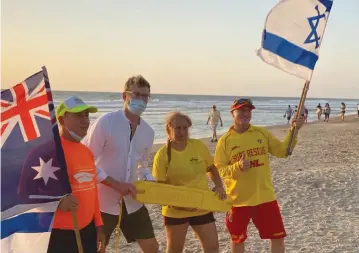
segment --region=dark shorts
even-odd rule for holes
[[[138,210],[134,213],[128,214],[125,204],[123,204],[122,209],[122,215],[120,227],[123,235],[128,243],[136,242],[136,240],[143,239],[150,239],[155,237],[153,228],[152,223],[147,209],[144,205]],[[106,244],[108,244],[110,238],[113,232],[118,224],[118,215],[106,214],[108,213],[101,213],[104,225],[104,231],[106,238]]]
[[[52,229],[49,243],[47,253],[78,253],[78,250],[76,238],[74,230]],[[95,226],[93,222],[88,225],[80,230],[80,234],[83,247],[84,253],[97,253],[97,234]],[[29,249],[30,253],[33,250]]]
[[[188,223],[192,226],[209,224],[210,223],[215,222],[215,219],[212,212],[209,213],[204,215],[182,218],[174,218],[163,216],[164,225],[167,226],[180,225]]]
[[[229,232],[234,243],[242,243],[246,240],[247,236],[247,228],[249,223],[251,219],[258,230],[260,235],[261,239],[278,239],[283,238],[287,235],[285,230],[277,201],[273,201],[267,203],[261,204],[257,206],[252,206],[234,207],[227,213],[226,220],[226,225]]]
[[[289,116],[288,115],[287,120],[290,120],[292,118]]]

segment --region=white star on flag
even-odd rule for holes
[[[45,185],[46,185],[50,177],[54,179],[57,180],[59,179],[55,176],[54,172],[60,169],[61,168],[56,167],[52,167],[52,157],[48,162],[44,162],[41,157],[40,160],[40,166],[35,166],[31,168],[35,170],[38,172],[38,173],[34,179],[32,180],[43,178]]]

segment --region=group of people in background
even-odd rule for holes
[[[329,103],[325,104],[324,108],[322,107],[320,103],[316,106],[316,110],[317,122],[321,121],[321,118],[324,113],[324,122],[329,122],[329,118],[332,111],[332,109]],[[292,109],[290,105],[289,105],[284,114],[284,117],[286,117],[288,122],[287,121],[288,125],[292,117],[294,117],[297,112],[297,106],[295,106],[295,110]],[[344,121],[346,112],[346,104],[343,102],[341,102],[340,107],[340,116],[341,121]],[[305,123],[307,123],[308,116],[309,112],[307,108],[304,106],[302,110],[301,114],[305,119]],[[358,102],[357,108],[358,118],[359,116],[359,104]]]
[[[213,105],[209,113],[207,121],[207,125],[210,125],[212,132],[211,142],[218,142],[217,131],[219,124],[223,128],[223,122],[221,116],[220,111],[217,110],[216,105]],[[319,102],[316,108],[317,121],[320,122],[323,114],[324,114],[324,122],[329,122],[329,118],[332,111],[331,107],[329,103],[325,103],[324,109]],[[297,104],[294,109],[289,104],[283,116],[283,117],[287,119],[287,124],[290,124],[291,119],[295,118],[298,110]],[[303,107],[301,111],[300,116],[304,119],[305,123],[308,123],[308,118],[309,112],[306,106]],[[344,102],[341,102],[340,109],[341,121],[344,121],[345,117],[346,110],[346,106]],[[359,116],[359,102],[357,108],[358,118]]]
[[[324,122],[328,122],[329,121],[329,117],[331,113],[331,107],[328,102],[325,105],[323,109],[320,103],[319,103],[316,108],[316,110],[317,120],[320,121],[321,119],[322,114],[324,114]],[[341,102],[340,107],[340,116],[341,121],[344,121],[345,117],[346,109],[346,104],[343,102]],[[358,104],[358,117],[359,115],[359,102]]]
[[[319,103],[316,108],[316,112],[318,123],[321,119],[322,114],[324,114],[324,122],[328,122],[329,121],[329,117],[331,113],[331,108],[329,104],[330,103],[326,103],[323,109],[320,103]],[[341,104],[344,104],[344,112],[342,116],[342,120],[344,120],[345,108],[345,104],[343,103]]]
[[[59,253],[65,244],[67,253],[78,253],[71,213],[74,212],[81,221],[79,228],[85,253],[105,252],[112,233],[122,233],[128,242],[137,242],[144,253],[157,253],[159,249],[149,213],[145,205],[135,200],[136,192],[134,182],[138,180],[148,180],[161,183],[215,191],[220,199],[229,198],[234,205],[226,216],[225,221],[231,240],[232,251],[240,253],[245,252],[244,243],[247,237],[247,227],[251,219],[254,223],[261,238],[271,240],[271,252],[281,253],[285,251],[284,240],[286,234],[280,209],[276,199],[272,183],[269,162],[269,154],[282,158],[287,157],[286,150],[291,137],[292,125],[284,141],[280,141],[265,128],[254,126],[250,123],[255,106],[251,100],[246,98],[237,98],[230,107],[233,124],[225,134],[219,139],[215,131],[211,140],[217,143],[214,158],[203,141],[189,137],[189,130],[192,126],[192,121],[189,116],[179,112],[174,112],[169,115],[166,122],[167,143],[158,150],[154,158],[152,171],[149,166],[149,157],[154,139],[154,130],[141,116],[146,109],[150,96],[150,83],[141,76],[133,76],[126,82],[122,96],[124,103],[122,110],[108,113],[98,118],[90,125],[89,114],[96,112],[97,108],[88,105],[77,97],[66,98],[57,108],[57,117],[60,127],[61,140],[66,157],[67,169],[74,192],[62,199],[55,217],[56,228],[52,231],[48,253]],[[182,252],[189,225],[198,237],[204,253],[219,253],[218,235],[213,212],[177,206],[162,206],[162,213],[167,242],[167,253]],[[220,114],[214,105],[208,121],[214,131],[220,123],[223,126]],[[85,173],[89,176],[85,181],[76,181],[71,177],[77,173]],[[291,121],[299,129],[303,126],[304,118]],[[214,182],[214,189],[208,188],[207,175]],[[298,142],[295,138],[294,145]]]

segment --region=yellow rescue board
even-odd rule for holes
[[[152,204],[156,204],[174,206],[192,208],[194,208],[216,212],[228,212],[232,206],[230,201],[228,199],[224,200],[219,199],[214,192],[207,190],[202,190],[193,188],[189,188],[181,186],[176,186],[148,181],[136,181],[135,184],[137,192],[135,199],[143,203]]]

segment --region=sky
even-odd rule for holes
[[[152,93],[220,95],[300,97],[304,81],[264,63],[256,54],[256,50],[260,48],[262,32],[267,14],[278,1],[274,0],[228,0],[224,1],[212,0],[183,0],[179,1],[159,0],[150,1],[144,0],[131,1],[119,0],[96,1],[90,0],[63,0],[59,1],[37,0],[3,0],[1,8],[1,88],[8,88],[40,70],[45,65],[48,71],[52,90],[99,91],[121,92],[128,77],[141,73],[150,83]],[[320,50],[320,54],[312,79],[308,97],[359,98],[359,27],[359,0],[334,0],[333,6]]]

